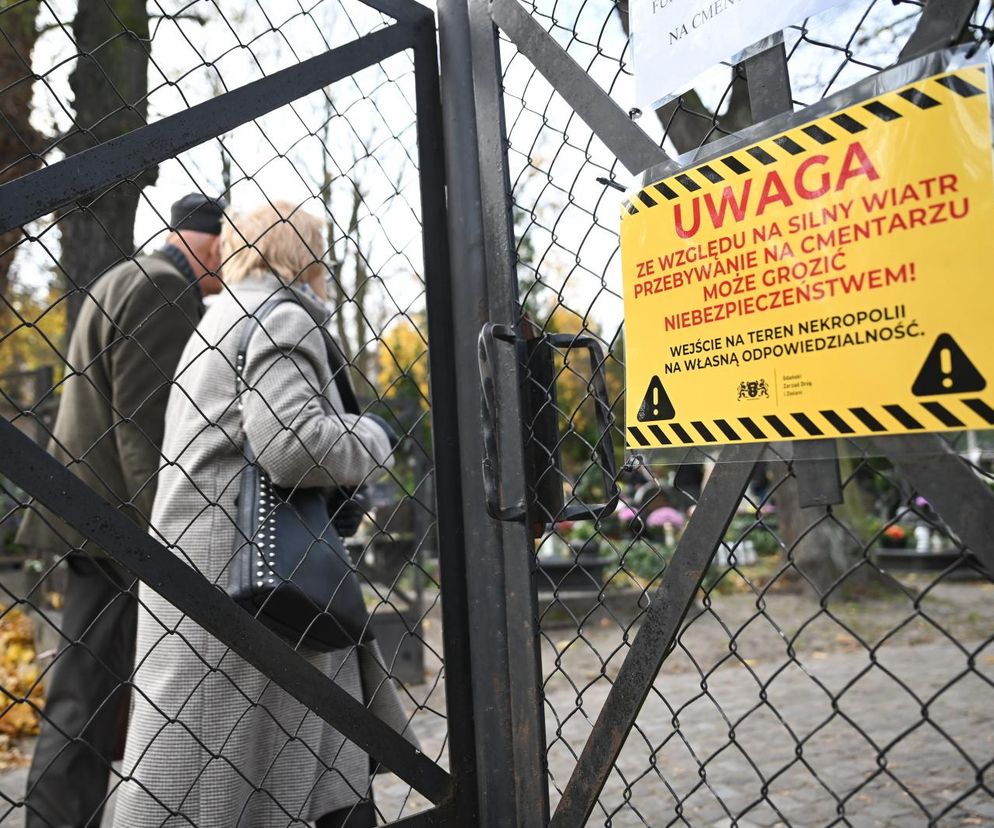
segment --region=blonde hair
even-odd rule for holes
[[[288,201],[277,201],[266,203],[224,221],[221,232],[222,278],[227,285],[236,284],[255,272],[274,272],[285,284],[309,282],[321,273],[320,262],[324,249],[321,220]]]

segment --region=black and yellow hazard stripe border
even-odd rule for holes
[[[647,186],[622,204],[622,217],[633,216],[699,191],[709,184],[716,184],[769,168],[781,160],[799,156],[836,141],[856,136],[873,126],[892,123],[920,112],[937,109],[952,101],[984,95],[988,84],[984,66],[973,65],[956,70],[938,73],[791,128],[770,137],[680,171]],[[967,396],[954,399],[920,401],[910,405],[884,405],[685,421],[666,420],[627,426],[627,448],[631,449],[698,447],[728,443],[867,436],[994,428],[994,400]]]
[[[898,433],[902,434],[973,429],[989,429],[994,427],[994,398],[985,399],[975,396],[965,396],[951,399],[919,401],[911,405],[887,404],[876,406],[827,409],[814,412],[796,412],[788,414],[763,414],[720,419],[643,423],[627,427],[627,447],[633,449],[683,447],[799,439],[880,436]]]
[[[875,125],[892,123],[914,114],[938,108],[953,100],[976,97],[985,93],[987,82],[984,66],[975,65],[934,75],[821,117],[740,149],[671,175],[643,188],[622,204],[622,218],[650,210],[659,205],[693,194],[709,184],[715,184],[766,169],[784,159],[799,156],[836,141],[855,136]]]

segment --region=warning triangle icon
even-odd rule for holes
[[[944,333],[939,335],[926,358],[924,364],[912,386],[912,393],[917,396],[927,396],[945,394],[979,392],[985,388],[987,382],[950,334]]]
[[[668,396],[658,375],[652,378],[638,411],[637,418],[639,422],[650,422],[671,419],[675,414],[675,410]]]

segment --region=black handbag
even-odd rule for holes
[[[368,617],[358,577],[343,543],[331,521],[326,490],[317,488],[286,489],[275,485],[259,464],[246,436],[244,452],[247,467],[242,471],[237,499],[237,531],[226,593],[264,624],[291,641],[321,651],[342,649],[370,640]],[[244,326],[236,358],[236,400],[241,411],[243,386],[242,378],[249,341],[269,313],[284,301],[296,301],[290,296],[267,300]],[[347,413],[359,413],[358,405],[337,349],[322,325],[335,382]]]

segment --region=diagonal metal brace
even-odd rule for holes
[[[390,17],[399,22],[412,23],[418,23],[427,19],[434,20],[434,15],[430,9],[414,0],[359,0],[364,4]]]
[[[187,616],[347,738],[436,804],[444,801],[450,792],[450,776],[360,703],[229,598],[213,584],[118,511],[7,420],[0,417],[0,473],[66,521]]]
[[[927,0],[918,24],[898,58],[898,63],[903,63],[922,56],[930,52],[957,44],[965,31],[972,15],[978,4],[978,0]]]
[[[389,823],[390,828],[448,828],[462,824],[469,824],[464,821],[460,822],[460,815],[452,803],[445,803],[439,806],[417,813],[393,822]]]
[[[732,445],[723,450],[718,464],[709,480],[648,609],[573,772],[549,828],[575,828],[586,823],[665,658],[671,650],[696,592],[743,496],[757,462],[765,449],[765,444]]]
[[[924,435],[894,436],[874,441],[879,453],[888,458],[895,468],[929,503],[961,540],[977,557],[988,572],[994,573],[994,494],[989,487],[950,447],[939,435]]]
[[[359,71],[399,52],[413,47],[417,41],[420,23],[400,22],[290,67],[91,148],[0,186],[0,232],[20,227],[74,201],[87,197],[157,164]]]
[[[491,15],[494,22],[515,44],[519,50],[545,78],[631,174],[637,175],[654,165],[668,161],[669,157],[575,61],[516,0],[492,0]]]

